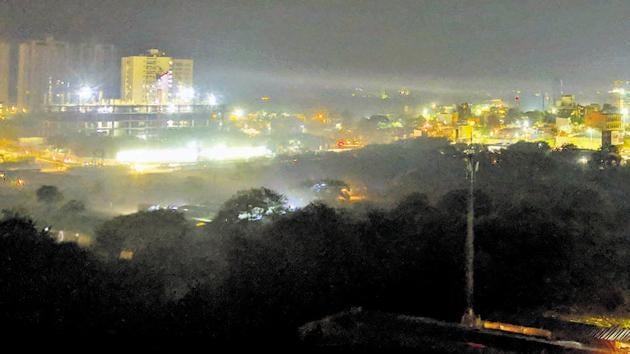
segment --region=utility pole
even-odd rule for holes
[[[461,323],[466,326],[473,327],[477,327],[477,317],[474,312],[474,186],[475,174],[478,169],[479,163],[475,159],[472,145],[466,152],[467,156],[466,159],[468,175],[470,183],[469,185],[467,219],[467,224],[465,244],[465,260],[466,294],[466,308],[461,320]]]

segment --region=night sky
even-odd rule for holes
[[[48,33],[61,38],[110,42],[120,46],[123,55],[138,53],[149,47],[160,47],[176,56],[192,57],[198,65],[197,83],[205,88],[216,86],[260,92],[274,88],[348,88],[356,86],[390,88],[404,86],[437,94],[468,92],[498,94],[511,90],[550,91],[556,89],[561,78],[567,90],[587,96],[610,88],[613,79],[630,79],[630,1],[564,0],[560,1],[480,0],[398,1],[394,0],[364,1],[291,0],[287,1],[241,1],[45,0],[0,0],[0,29],[13,38],[36,38]]]

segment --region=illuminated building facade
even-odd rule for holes
[[[137,56],[123,57],[121,61],[121,98],[124,103],[136,105],[165,105],[190,101],[194,98],[193,83],[193,61],[189,59],[174,59],[157,49],[150,49],[145,55]]]
[[[175,111],[171,111],[167,106],[147,105],[89,105],[84,107],[61,105],[63,106],[51,106],[49,111],[42,115],[43,119],[42,136],[52,136],[70,131],[77,132],[90,136],[133,136],[145,139],[158,137],[165,131],[173,129],[220,129],[225,113],[225,105],[204,105],[174,106]]]

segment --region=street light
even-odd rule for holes
[[[78,92],[79,97],[81,101],[88,100],[92,97],[94,93],[92,89],[88,86],[82,86]]]
[[[78,93],[79,101],[79,111],[82,111],[82,105],[83,105],[93,97],[94,91],[88,86],[84,86],[79,89]]]

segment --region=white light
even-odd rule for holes
[[[142,149],[121,151],[117,153],[116,158],[119,162],[126,163],[132,163],[136,164],[141,163],[188,163],[197,161],[198,155],[196,149],[184,148],[178,149],[158,149],[154,150],[148,149]]]
[[[216,106],[218,104],[218,100],[216,96],[212,93],[208,95],[208,104],[211,106]]]
[[[193,88],[189,87],[180,87],[177,95],[179,99],[185,101],[189,101],[193,100],[195,95],[195,91]]]
[[[627,116],[629,113],[630,112],[628,108],[626,107],[625,107],[621,109],[621,113],[623,116]]]
[[[78,92],[79,97],[81,100],[85,100],[89,99],[93,96],[94,92],[93,91],[90,87],[86,86],[83,86]]]
[[[211,148],[207,148],[201,149],[196,142],[191,142],[186,148],[166,149],[147,149],[127,150],[118,152],[116,156],[117,161],[122,163],[133,164],[136,170],[145,168],[144,164],[169,163],[193,163],[200,160],[219,161],[236,160],[253,158],[272,157],[273,153],[267,148],[263,146],[251,147],[228,147],[224,145],[218,145]]]
[[[205,159],[218,161],[227,160],[233,160],[262,157],[270,157],[274,155],[269,149],[263,146],[255,147],[228,147],[224,145],[219,145],[208,149],[203,149],[200,156]]]
[[[245,111],[241,108],[235,108],[233,112],[233,115],[237,117],[237,118],[241,118],[245,115]]]
[[[113,113],[113,107],[111,106],[102,106],[104,107],[99,107],[97,110],[98,113],[102,113],[104,114],[109,113]]]

